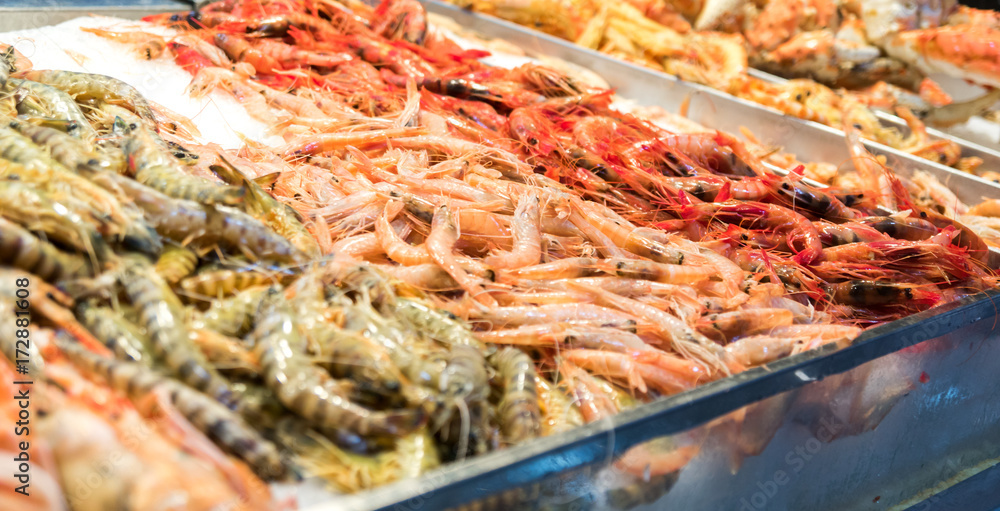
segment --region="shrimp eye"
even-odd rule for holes
[[[745,241],[749,239],[748,235],[744,234],[741,235],[741,240]]]
[[[782,185],[782,189],[786,190],[790,190],[791,188],[789,184],[787,183],[783,183]]]
[[[921,219],[922,218],[926,218],[927,217],[927,213],[922,211],[920,214]]]
[[[795,97],[796,101],[801,102],[803,99],[803,95],[801,94],[797,94]]]
[[[855,129],[861,130],[863,127],[860,123],[856,123],[853,125]]]
[[[179,14],[174,14],[169,17],[169,21],[174,22],[180,21],[182,20],[182,16]]]
[[[538,142],[537,138],[531,137],[526,141],[531,145],[536,145]]]

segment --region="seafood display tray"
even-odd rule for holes
[[[471,12],[436,0],[422,0],[429,12],[451,18],[464,27],[487,37],[503,39],[531,53],[557,58],[592,70],[604,79],[622,97],[642,106],[656,106],[676,114],[684,109],[687,118],[708,128],[737,133],[744,127],[765,146],[778,147],[804,162],[826,162],[849,166],[850,157],[843,132],[821,124],[789,116],[771,108],[736,97],[699,84],[683,81],[672,75],[633,64],[576,45],[570,42],[493,17]],[[999,184],[865,139],[864,144],[871,153],[886,156],[892,167],[898,174],[909,177],[917,170],[926,171],[951,188],[964,203],[979,203],[986,193],[984,187],[993,190],[1000,189]],[[1000,163],[999,155],[981,147],[985,161]],[[963,147],[972,150],[970,144],[964,143]]]
[[[927,127],[927,132],[933,140],[945,140],[957,144],[961,149],[961,156],[966,157],[977,157],[983,160],[983,169],[990,169],[1000,168],[1000,151],[948,133],[931,127]],[[895,128],[904,134],[909,135],[909,129],[906,123],[902,118],[885,111],[875,110],[875,114],[880,120],[883,126]],[[757,78],[774,83],[780,83],[788,81],[781,77],[755,69],[750,69],[749,74]]]
[[[825,347],[705,385],[567,432],[446,466],[422,476],[358,494],[321,502],[299,501],[313,510],[369,510],[486,509],[515,506],[544,509],[634,508],[737,509],[794,508],[826,509],[902,507],[973,475],[1000,457],[1000,388],[991,384],[1000,356],[995,329],[1000,291],[990,291],[868,330],[843,349]],[[427,3],[428,11],[455,19],[462,26],[512,42],[529,51],[564,59],[597,71],[627,99],[676,111],[688,100],[688,118],[709,127],[734,132],[748,127],[763,143],[784,147],[802,160],[849,161],[842,132],[798,119],[660,73],[634,66],[513,25],[437,3]],[[78,1],[41,8],[34,2],[16,0],[0,6],[0,31],[53,24],[91,12],[134,19],[149,13],[189,9],[191,4],[158,0],[119,6],[111,2]],[[701,452],[670,478],[622,482],[612,462],[631,448],[661,437],[679,435],[701,437]],[[976,202],[985,196],[1000,199],[1000,188],[990,182],[868,142],[871,152],[886,155],[903,174],[924,169],[948,184],[963,201]],[[736,412],[746,418],[736,430],[726,418]]]

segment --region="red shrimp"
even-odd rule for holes
[[[807,265],[821,257],[823,253],[821,239],[815,225],[802,215],[782,206],[757,202],[727,202],[723,203],[706,203],[694,205],[686,209],[694,211],[696,217],[710,221],[719,220],[727,223],[756,225],[767,229],[787,231],[787,244],[796,254],[794,258],[795,262]]]

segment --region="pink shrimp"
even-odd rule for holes
[[[465,269],[461,267],[458,260],[453,253],[454,247],[459,237],[458,229],[447,206],[440,206],[435,212],[431,224],[431,229],[425,243],[428,252],[433,260],[443,269],[471,296],[478,302],[488,307],[497,307],[498,303],[486,290],[486,283],[483,279],[470,275]]]
[[[562,356],[569,361],[600,376],[606,376],[626,381],[631,388],[643,393],[648,391],[647,385],[664,394],[671,394],[688,389],[692,386],[687,380],[655,365],[638,362],[628,354],[608,351],[577,349],[562,352]]]
[[[396,232],[390,221],[403,209],[403,204],[397,201],[390,201],[386,206],[383,212],[377,219],[375,223],[375,235],[379,243],[389,258],[401,264],[409,266],[435,262],[424,245],[413,246],[402,239]]]
[[[332,245],[331,251],[335,257],[339,257],[362,258],[381,254],[385,252],[379,241],[373,233],[365,233],[341,239]]]
[[[325,67],[334,68],[342,64],[355,60],[357,57],[346,52],[336,53],[319,52],[306,50],[274,40],[265,38],[255,39],[253,48],[257,50],[266,58],[272,59],[285,69],[307,66]]]
[[[214,40],[215,44],[224,51],[233,61],[240,62],[246,62],[252,65],[258,73],[272,73],[282,68],[281,64],[274,58],[251,46],[247,40],[235,35],[220,32],[214,35]]]
[[[510,252],[493,254],[487,257],[484,261],[488,266],[496,268],[518,268],[539,264],[541,257],[541,234],[540,211],[540,200],[537,194],[532,193],[524,196],[519,199],[512,223],[512,228],[514,241],[513,248]]]
[[[794,259],[799,264],[809,264],[823,255],[821,238],[814,224],[801,214],[779,205],[756,202],[726,202],[724,203],[705,203],[692,206],[701,218],[735,224],[758,225],[770,229],[788,231],[787,242],[792,250],[797,252]]]
[[[574,395],[573,403],[578,407],[585,421],[589,423],[618,413],[619,407],[611,397],[596,387],[593,376],[585,370],[562,358],[558,364],[559,372],[566,384],[570,393]]]

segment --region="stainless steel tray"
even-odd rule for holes
[[[473,509],[515,505],[527,508],[586,509],[600,505],[598,482],[612,460],[633,447],[662,436],[695,431],[735,411],[772,411],[782,429],[773,443],[764,438],[761,448],[743,454],[754,455],[725,487],[715,483],[728,469],[705,469],[715,458],[701,456],[656,490],[692,509],[740,508],[740,491],[751,501],[756,490],[750,481],[766,482],[760,475],[784,463],[788,443],[800,441],[786,431],[793,409],[810,409],[807,397],[846,387],[864,398],[871,377],[893,369],[899,357],[912,362],[908,368],[927,366],[944,392],[932,395],[918,391],[872,398],[873,407],[858,418],[854,405],[845,420],[847,440],[865,437],[854,434],[889,417],[876,432],[912,433],[917,422],[904,420],[889,428],[892,408],[912,403],[939,427],[942,420],[961,433],[960,441],[941,440],[940,445],[907,444],[903,458],[913,468],[891,479],[894,493],[884,493],[884,503],[904,503],[931,482],[960,477],[988,459],[1000,457],[1000,449],[985,440],[995,434],[1000,402],[992,395],[985,401],[971,390],[958,391],[967,404],[957,409],[948,389],[975,389],[996,393],[986,382],[995,379],[992,370],[1000,360],[1000,346],[971,336],[992,337],[1000,291],[990,291],[866,331],[848,347],[838,351],[829,347],[802,354],[639,407],[569,432],[444,467],[423,476],[364,493],[315,504],[311,509],[394,510],[442,509],[461,506]],[[643,68],[633,66],[512,25],[441,5],[428,5],[428,10],[455,18],[461,24],[493,37],[502,37],[532,50],[589,67],[611,80],[623,97],[674,110],[690,95],[692,119],[707,126],[732,131],[744,125],[768,143],[778,142],[802,158],[836,162],[847,161],[842,135],[835,130],[793,119],[744,101]],[[41,10],[30,8],[0,8],[3,29],[24,28],[43,14],[48,25],[90,12],[134,18],[148,13],[187,9],[186,5],[163,1],[154,7],[96,9],[76,4],[75,10]],[[974,202],[982,194],[1000,199],[1000,188],[981,180],[871,144],[872,150],[897,160],[901,173],[923,168],[949,182],[963,200]],[[839,495],[872,499],[864,493],[852,494],[863,482],[879,481],[880,471],[896,468],[892,463],[854,464],[851,480],[822,493],[803,482],[818,483],[825,463],[810,463],[814,474],[773,500]],[[890,435],[877,442],[867,454],[891,461],[898,440]],[[808,499],[791,506],[836,510],[836,505]],[[822,424],[823,417],[807,418],[804,411],[800,420],[809,425]],[[848,459],[857,459],[857,445],[844,450]],[[935,356],[926,346],[942,349],[949,356]],[[968,450],[970,440],[983,448]],[[841,449],[820,449],[831,455]],[[650,503],[655,495],[638,499]],[[637,482],[640,489],[653,484]],[[722,434],[713,428],[707,435]]]
[[[91,14],[111,16],[134,19],[150,14],[188,10],[192,7],[192,3],[176,0],[1,0],[0,5],[0,33],[57,24],[70,19]]]
[[[548,35],[494,17],[481,15],[433,0],[423,0],[428,11],[452,18],[460,25],[488,37],[505,39],[532,53],[554,57],[591,69],[607,81],[621,96],[642,105],[658,106],[677,114],[687,100],[687,118],[710,128],[738,134],[740,127],[748,128],[763,144],[781,147],[804,162],[828,162],[850,168],[850,157],[842,131],[817,123],[788,116],[778,111],[701,85],[683,81],[672,75],[629,63]],[[909,176],[916,170],[927,171],[949,186],[962,201],[975,204],[982,200],[984,187],[1000,188],[996,183],[866,140],[865,145],[873,154],[886,156],[892,168],[900,175]]]
[[[358,510],[444,509],[465,506],[469,509],[498,508],[509,505],[563,509],[560,504],[577,504],[566,509],[613,508],[593,502],[589,493],[596,474],[631,447],[663,436],[687,432],[749,405],[769,404],[765,399],[792,399],[792,405],[773,410],[782,428],[768,447],[734,475],[717,451],[691,461],[662,501],[677,501],[677,509],[740,509],[740,498],[753,498],[757,481],[771,480],[778,469],[791,472],[788,452],[806,448],[806,455],[838,460],[836,469],[821,462],[807,464],[810,476],[781,491],[789,503],[772,509],[843,509],[845,500],[870,500],[877,496],[888,506],[926,497],[920,493],[945,480],[975,473],[969,470],[1000,456],[1000,405],[997,386],[988,384],[1000,355],[994,324],[998,292],[993,291],[866,331],[850,346],[841,350],[823,349],[806,353],[634,409],[561,435],[541,439],[449,466],[425,476],[308,508],[313,511]],[[835,412],[837,399],[830,399],[830,411],[815,408],[825,395],[837,392],[878,392],[880,372],[919,380],[921,371],[928,372],[934,389],[904,387],[905,395],[892,394],[858,417]],[[835,439],[814,434],[822,441],[839,447],[816,447],[791,421],[797,414],[809,430],[836,420]],[[860,488],[883,488],[880,493],[851,495]],[[864,433],[879,423],[880,413],[889,417],[874,433]],[[904,417],[891,414],[892,405],[904,406]],[[907,406],[921,417],[911,422],[905,415]],[[584,482],[572,481],[573,473],[584,473]],[[919,438],[939,437],[935,443],[920,443]],[[908,364],[905,373],[899,370],[900,359]],[[823,486],[833,478],[838,486]],[[664,509],[659,501],[649,509]],[[844,408],[856,406],[847,398]],[[954,430],[940,429],[945,422]],[[896,474],[879,472],[891,468]]]
[[[961,149],[962,157],[980,157],[983,161],[983,169],[1000,169],[1000,151],[990,148],[934,128],[928,127],[927,132],[933,140],[946,140],[957,144]],[[884,126],[895,128],[905,135],[909,135],[909,129],[905,121],[901,118],[888,112],[880,110],[875,110],[875,114],[881,121]],[[780,83],[787,81],[786,79],[757,69],[751,69],[749,74],[753,76],[769,82]]]

